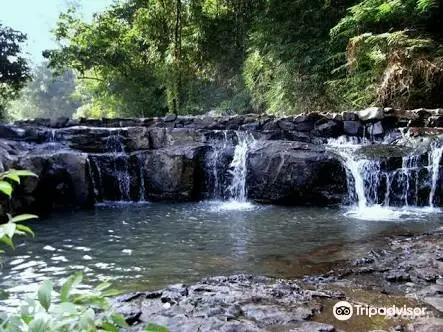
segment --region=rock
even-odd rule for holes
[[[343,126],[344,134],[352,136],[361,136],[363,133],[363,126],[361,122],[359,121],[343,121]]]
[[[295,332],[334,332],[336,331],[333,325],[326,324],[317,322],[309,322],[303,321],[305,322],[299,322],[292,325],[290,331]]]
[[[314,201],[318,204],[329,204],[340,203],[346,194],[346,174],[339,160],[319,146],[297,142],[273,141],[256,142],[249,152],[247,164],[247,185],[249,198],[264,200],[269,202],[294,205],[304,205]]]
[[[344,112],[343,111],[342,116],[343,121],[358,121],[359,119],[359,115],[353,112]]]
[[[357,113],[360,120],[365,122],[377,120],[380,120],[384,118],[384,109],[380,107],[370,107],[366,109],[361,111]]]
[[[432,306],[436,309],[441,313],[443,313],[443,297],[439,296],[441,297],[426,297],[422,300],[426,303]]]
[[[32,196],[36,199],[30,208],[33,210],[38,211],[40,215],[47,215],[53,208],[71,206],[78,206],[85,207],[92,206],[93,202],[92,188],[91,188],[87,163],[87,154],[72,152],[57,152],[49,156],[35,152],[20,158],[17,162],[16,168],[29,170],[34,172],[39,176],[38,180],[34,178],[28,178],[24,179],[24,186],[17,192]]]
[[[147,198],[154,200],[187,201],[198,199],[203,180],[200,176],[204,173],[203,169],[199,168],[201,165],[201,159],[204,157],[207,147],[203,145],[195,145],[191,146],[165,148],[148,152],[144,156],[143,164],[144,178]]]
[[[164,121],[167,122],[171,122],[176,121],[178,116],[176,115],[178,114],[170,113],[168,114],[166,114],[165,118],[164,116]]]
[[[291,119],[281,119],[277,121],[277,125],[280,129],[288,131],[293,130],[295,126],[294,125],[291,121]]]
[[[171,331],[261,331],[265,330],[292,331],[334,331],[334,327],[330,325],[311,321],[311,319],[320,308],[318,300],[305,294],[305,290],[292,282],[256,276],[239,275],[235,276],[205,278],[198,283],[190,286],[180,285],[171,286],[156,292],[163,293],[162,298],[146,298],[142,296],[131,296],[117,299],[116,309],[128,319],[137,315],[138,324],[132,328],[141,327],[149,321],[166,327]]]
[[[372,136],[380,136],[384,134],[384,129],[381,121],[377,121],[369,126],[368,131]]]
[[[408,324],[405,330],[405,332],[441,332],[443,329],[443,319],[434,317],[430,317],[428,318],[419,318]]]
[[[55,119],[52,119],[50,125],[53,128],[61,128],[65,127],[68,123],[70,119],[68,118],[70,117],[59,117]]]
[[[313,135],[329,138],[336,138],[344,134],[343,127],[343,123],[339,121],[327,120],[328,121],[320,120],[314,125]]]

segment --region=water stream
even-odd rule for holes
[[[360,152],[361,148],[367,146],[370,142],[358,143],[341,138],[336,140],[330,140],[329,145],[335,153],[341,156],[346,172],[349,197],[350,209],[347,214],[360,219],[393,219],[402,218],[405,214],[418,215],[424,213],[436,212],[440,210],[435,208],[435,194],[439,184],[439,172],[443,151],[443,147],[436,142],[431,143],[428,153],[428,165],[420,165],[421,159],[421,154],[411,154],[402,157],[401,167],[396,169],[383,169],[381,160],[375,158],[371,159],[365,156]],[[426,192],[428,198],[423,201],[428,204],[420,204],[421,198]],[[421,189],[428,184],[429,190]]]

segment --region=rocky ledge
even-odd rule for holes
[[[429,234],[404,238],[393,238],[383,250],[369,251],[368,256],[335,268],[326,274],[302,279],[286,280],[245,275],[206,278],[193,285],[173,285],[159,291],[134,293],[119,297],[116,302],[117,309],[124,315],[133,330],[141,330],[148,322],[168,327],[172,331],[339,331],[442,331],[443,327],[443,246],[443,231],[437,231]],[[344,300],[354,304],[375,306],[426,307],[427,316],[414,318],[396,317],[390,319],[380,316],[370,318],[363,316],[354,316],[347,321],[340,321],[334,318],[332,312],[334,303]]]
[[[318,205],[341,204],[348,199],[348,180],[343,158],[324,144],[330,139],[345,135],[356,140],[383,141],[393,147],[381,157],[383,166],[390,171],[402,168],[404,152],[394,145],[407,131],[412,136],[441,134],[443,123],[443,109],[403,111],[373,107],[359,112],[345,112],[341,114],[327,114],[311,113],[281,118],[254,114],[237,116],[199,117],[169,115],[162,118],[128,119],[75,120],[62,118],[56,120],[38,119],[0,125],[0,171],[12,168],[29,169],[38,174],[38,179],[26,179],[17,191],[10,209],[31,211],[43,215],[55,208],[86,208],[103,201],[198,201],[204,199],[230,199],[236,190],[232,190],[234,156],[237,148],[243,141],[253,138],[255,144],[249,144],[245,157],[245,188],[248,193],[248,199],[266,203],[292,205]],[[421,205],[425,205],[431,189],[429,180],[429,166],[424,154],[420,173],[416,177],[421,181],[416,201]],[[436,202],[443,201],[443,186],[439,185],[435,192]],[[393,188],[400,186],[402,181],[397,173],[391,176]],[[400,203],[401,198],[391,197],[390,204]],[[390,195],[379,193],[379,197]]]

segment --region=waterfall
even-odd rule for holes
[[[229,172],[232,176],[231,183],[228,188],[230,199],[239,202],[246,202],[247,200],[246,180],[247,170],[246,163],[247,155],[249,147],[253,144],[254,140],[253,136],[250,134],[241,132],[237,132],[238,142],[235,148],[234,155],[232,162],[231,161]]]
[[[412,154],[402,157],[402,163],[400,168],[394,170],[384,169],[381,161],[363,156],[358,153],[359,149],[368,144],[356,144],[340,138],[335,140],[330,140],[328,146],[341,157],[346,171],[349,201],[360,215],[364,213],[381,213],[388,218],[393,217],[393,210],[388,207],[400,207],[404,210],[412,206],[415,210],[420,205],[425,205],[427,201],[419,200],[422,195],[419,173],[421,169],[427,169],[428,180],[422,179],[424,185],[430,185],[430,191],[427,204],[433,209],[438,184],[440,164],[443,153],[443,147],[439,147],[436,143],[432,143],[428,152],[428,166],[420,166],[421,156]],[[399,217],[400,213],[394,216]]]
[[[432,143],[434,144],[431,144],[431,151],[428,155],[429,157],[429,164],[431,168],[431,190],[429,198],[429,205],[430,207],[434,207],[434,199],[436,191],[439,174],[441,158],[442,158],[443,150],[443,146],[439,147],[438,147],[436,143]]]
[[[51,143],[52,141],[52,143],[57,141],[56,134],[56,133],[55,129],[52,129],[51,131],[50,137],[49,139]]]
[[[210,153],[206,156],[206,164],[208,168],[211,172],[210,177],[212,177],[212,181],[210,181],[212,188],[212,198],[220,198],[222,195],[222,184],[220,180],[221,175],[219,171],[221,159],[225,150],[226,150],[229,144],[228,135],[228,131],[221,131],[223,134],[223,138],[221,142],[218,140],[211,140],[212,149]]]
[[[145,202],[145,185],[143,167],[143,163],[140,159],[138,155],[137,158],[137,160],[139,172],[140,179],[139,184],[139,201],[141,202]]]
[[[122,141],[122,137],[118,133],[108,136],[106,143],[106,150],[110,152],[113,164],[113,171],[116,176],[118,184],[119,189],[120,201],[130,201],[130,186],[129,165],[128,156],[126,155],[124,145]]]

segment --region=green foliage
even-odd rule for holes
[[[109,289],[110,283],[103,283],[92,290],[80,293],[75,291],[75,287],[82,281],[83,276],[80,271],[66,279],[58,293],[54,291],[52,283],[48,280],[44,281],[37,293],[37,299],[31,298],[26,299],[16,314],[9,314],[4,313],[0,314],[0,331],[40,331],[44,332],[59,331],[118,331],[129,327],[124,318],[121,314],[115,313],[112,309],[110,300],[106,297],[117,294],[114,290]]]
[[[46,51],[44,55],[50,59],[50,65],[60,72],[68,68],[75,69],[81,82],[78,96],[88,96],[84,106],[78,111],[78,116],[109,116],[124,115],[147,116],[163,115],[168,111],[178,113],[201,113],[221,106],[238,110],[249,110],[249,96],[243,81],[241,70],[245,56],[247,39],[254,12],[262,1],[244,0],[225,1],[219,0],[196,0],[185,2],[177,0],[153,0],[149,1],[130,0],[116,3],[108,10],[96,16],[92,24],[87,24],[77,17],[75,9],[61,15],[54,33],[56,38],[63,46],[57,50]]]
[[[348,15],[341,19],[331,31],[331,37],[334,42],[340,42],[345,39],[348,44],[346,52],[343,57],[347,60],[334,71],[335,78],[328,82],[331,95],[340,96],[340,100],[335,99],[342,109],[350,106],[363,107],[369,104],[387,105],[401,108],[426,107],[440,106],[443,100],[439,92],[442,87],[441,80],[443,76],[443,57],[441,41],[443,36],[441,28],[437,23],[443,9],[438,1],[422,0],[393,0],[389,1],[375,0],[364,0],[349,9]]]
[[[9,101],[17,98],[19,91],[26,83],[29,77],[29,68],[25,59],[21,54],[21,44],[26,41],[26,35],[9,27],[3,26],[0,22],[0,120],[5,116],[4,111]]]
[[[278,114],[296,113],[305,111],[326,110],[330,104],[324,84],[332,68],[332,64],[329,60],[331,50],[329,43],[329,30],[344,12],[346,7],[321,0],[307,1],[299,1],[286,0],[277,2],[268,2],[266,9],[260,13],[253,28],[248,56],[244,68],[244,75],[247,86],[251,92],[255,108]]]
[[[83,105],[78,109],[76,116],[96,117],[129,115],[141,117],[163,115],[168,111],[183,114],[200,114],[212,109],[229,109],[237,113],[255,111],[282,114],[367,107],[370,103],[402,107],[441,106],[443,102],[441,92],[443,31],[440,21],[443,9],[438,0],[352,0],[330,1],[284,0],[280,1],[250,0],[124,0],[116,2],[108,10],[96,15],[91,24],[83,22],[73,9],[61,15],[54,33],[62,48],[44,52],[50,61],[50,65],[61,73],[68,68],[74,70],[80,79],[75,94],[76,101]]]
[[[34,236],[34,234],[30,228],[24,225],[20,224],[21,222],[33,219],[38,218],[37,216],[29,214],[24,214],[12,217],[10,214],[7,214],[8,222],[0,225],[0,241],[10,247],[14,248],[13,239],[13,235],[24,235],[29,234]],[[7,196],[9,198],[11,198],[13,191],[13,183],[21,184],[21,177],[37,176],[35,174],[29,171],[25,170],[10,170],[6,172],[0,173],[0,193]],[[0,252],[4,252],[1,249]]]
[[[76,78],[72,70],[65,71],[59,76],[54,76],[51,71],[47,66],[47,63],[43,63],[33,70],[32,79],[20,93],[20,98],[9,104],[8,111],[8,116],[13,119],[34,118],[56,118],[62,116],[71,117],[75,111],[79,108],[81,100],[74,94],[76,90]]]

